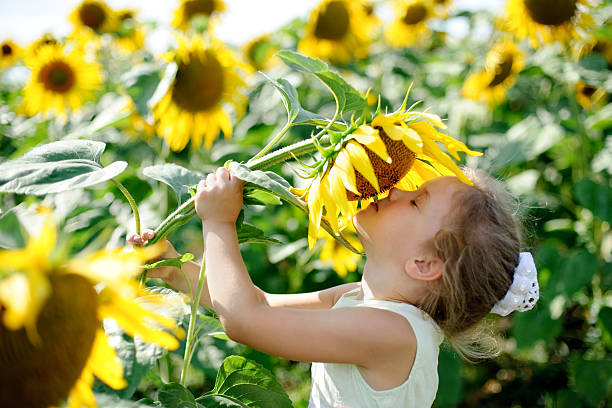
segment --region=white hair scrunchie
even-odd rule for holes
[[[510,287],[504,298],[497,302],[490,312],[503,316],[505,316],[516,310],[520,311],[524,311],[532,309],[536,303],[539,297],[539,287],[537,279],[537,271],[531,252],[521,252],[519,256],[519,263],[514,272],[513,282]]]

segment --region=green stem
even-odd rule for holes
[[[130,205],[134,215],[136,227],[136,233],[140,236],[141,226],[140,217],[137,206],[134,199],[129,192],[120,182],[113,178],[109,180],[114,183],[120,191],[121,191],[128,201]]]
[[[248,166],[250,162],[260,158],[270,151],[282,138],[285,135],[292,125],[291,121],[288,121],[278,134],[263,148],[254,156],[248,161],[246,165]]]
[[[193,349],[195,346],[194,338],[196,321],[197,321],[197,312],[200,300],[201,292],[202,292],[205,278],[205,266],[204,261],[202,261],[199,274],[197,291],[193,295],[191,303],[191,311],[185,349],[183,369],[181,370],[180,384],[184,386],[188,369],[190,364],[191,357],[193,353]]]

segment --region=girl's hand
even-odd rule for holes
[[[195,208],[199,217],[205,222],[235,223],[242,206],[242,195],[243,181],[235,177],[232,177],[229,171],[223,167],[219,167],[216,172],[210,174],[203,180],[198,183],[195,199]]]
[[[167,267],[161,267],[149,270],[147,274],[148,277],[159,278],[167,282],[172,281],[178,269],[174,267]],[[141,246],[146,244],[150,240],[154,238],[155,234],[153,230],[146,229],[143,230],[141,235],[136,234],[132,234],[127,237],[127,243],[133,246]],[[166,238],[163,238],[160,242],[165,243],[166,247],[165,251],[156,259],[152,259],[147,262],[151,263],[161,259],[174,258],[179,257],[180,255]]]

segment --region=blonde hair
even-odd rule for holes
[[[512,214],[510,205],[512,197],[501,184],[482,171],[464,168],[464,173],[475,184],[459,190],[454,196],[454,208],[444,219],[441,229],[427,245],[429,250],[444,262],[444,270],[441,278],[431,284],[430,289],[418,305],[436,321],[453,347],[467,360],[490,358],[499,354],[500,348],[498,337],[484,319],[490,312],[495,303],[504,297],[513,280],[514,270],[518,263],[520,248],[520,229]]]

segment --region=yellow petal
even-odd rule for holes
[[[379,185],[371,163],[367,154],[362,146],[357,143],[351,142],[349,141],[345,147],[345,149],[348,153],[350,157],[350,161],[353,167],[363,175],[370,184],[374,187],[376,191],[380,191]]]
[[[323,204],[320,198],[320,178],[316,178],[312,183],[309,189],[308,198],[309,222],[308,239],[309,249],[312,250],[315,245],[322,215],[323,208]]]
[[[70,392],[69,399],[68,408],[96,408],[97,406],[92,389],[94,379],[93,374],[90,368],[87,365],[82,372],[80,377],[73,386]]]
[[[380,137],[377,130],[372,128],[368,126],[360,126],[351,136],[358,142],[366,146],[370,150],[377,154],[381,159],[390,164],[392,161],[391,157],[388,154],[386,147],[384,143]]]
[[[356,181],[356,176],[353,168],[351,164],[349,155],[346,150],[341,150],[336,157],[332,169],[330,170],[339,175],[346,189],[358,195],[360,194],[357,188]]]
[[[95,376],[113,389],[119,389],[124,388],[128,385],[123,376],[123,368],[114,348],[109,345],[107,336],[102,329],[98,329],[96,335],[90,356],[87,364],[92,370]]]

